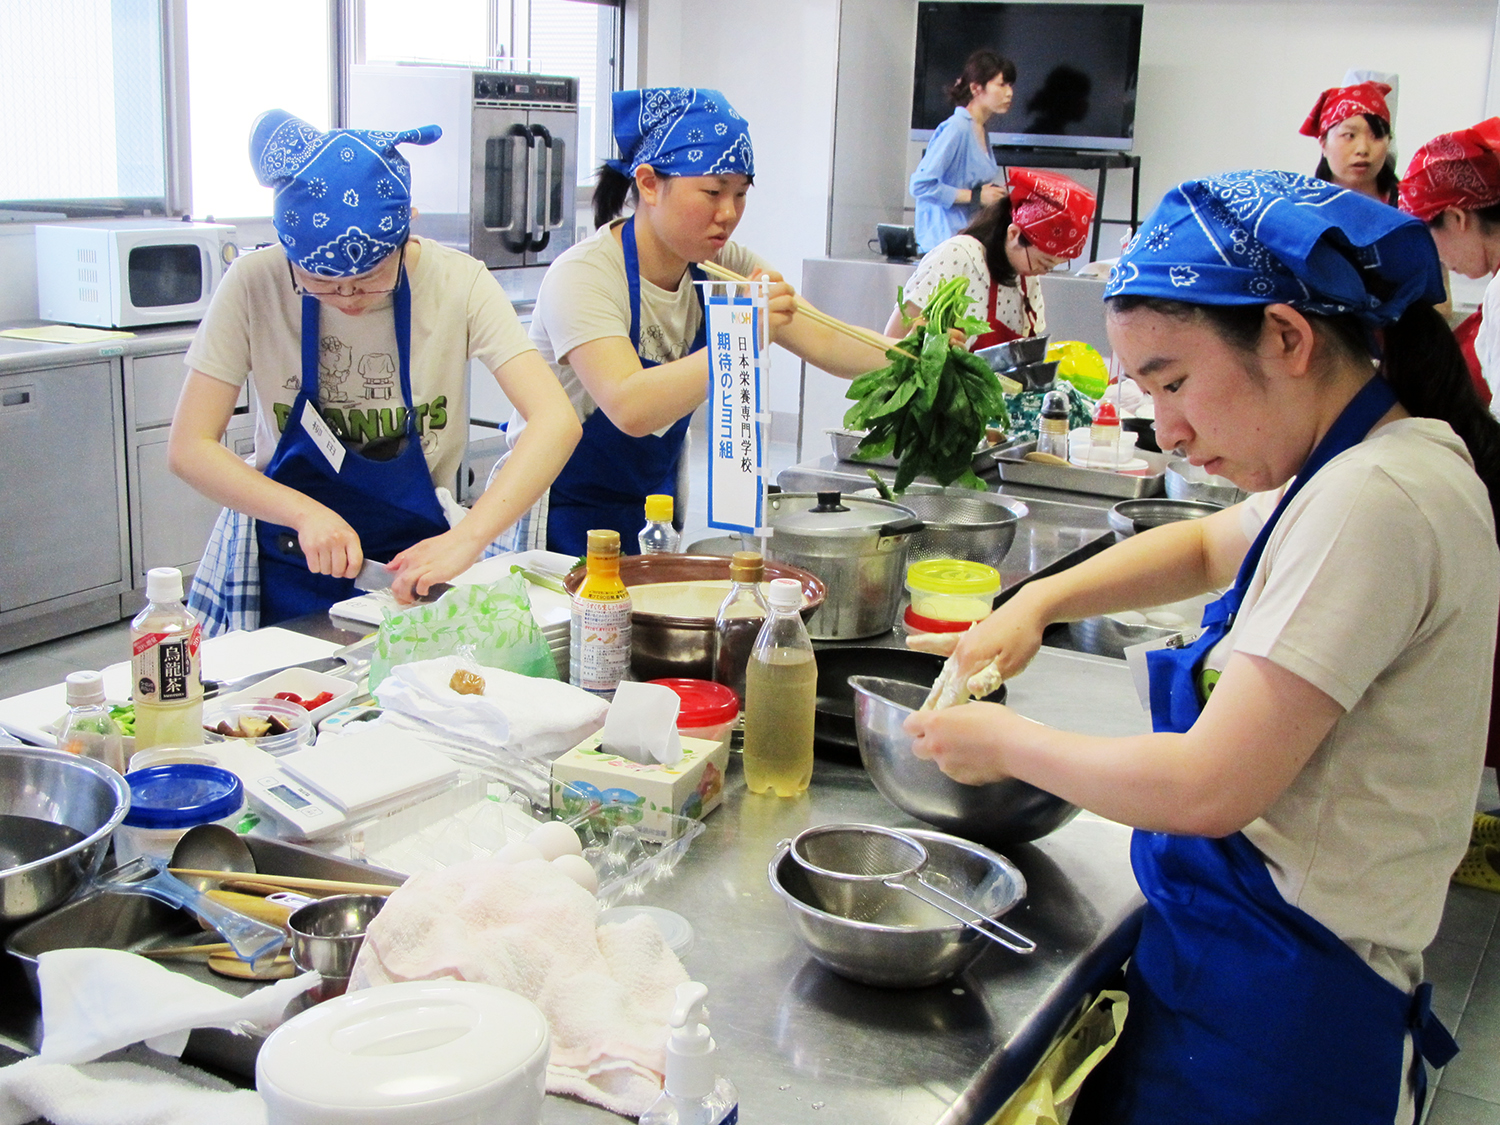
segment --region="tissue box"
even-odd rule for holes
[[[551,762],[551,790],[553,811],[564,818],[571,814],[567,804],[583,799],[597,800],[603,805],[602,814],[635,826],[644,840],[663,841],[671,839],[673,815],[701,819],[721,803],[729,750],[721,741],[682,737],[683,758],[673,765],[641,764],[600,749],[600,736],[596,734]]]

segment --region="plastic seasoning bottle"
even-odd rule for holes
[[[590,530],[587,535],[586,578],[573,596],[570,637],[570,683],[608,699],[628,672],[631,647],[631,600],[628,590],[619,577],[620,535],[614,530]]]
[[[1066,392],[1055,390],[1047,393],[1043,399],[1038,419],[1037,452],[1052,455],[1067,461],[1069,454],[1068,442],[1069,428],[1069,402]]]
[[[58,738],[58,749],[99,761],[123,775],[125,768],[122,734],[106,705],[102,674],[96,671],[79,671],[67,675],[66,687],[69,712]]]
[[[672,527],[674,497],[666,494],[653,494],[646,497],[645,506],[646,524],[637,536],[641,554],[656,554],[677,552],[681,535]]]
[[[1099,402],[1094,413],[1090,429],[1090,444],[1089,457],[1118,463],[1121,429],[1118,413],[1113,402],[1105,399]]]
[[[717,1047],[704,1020],[703,1002],[707,995],[707,988],[699,982],[687,981],[678,985],[667,1048],[664,1091],[639,1119],[639,1125],[734,1125],[739,1121],[737,1092],[730,1079],[717,1074],[715,1060]]]
[[[760,630],[747,666],[743,762],[746,785],[753,794],[773,791],[779,796],[794,796],[806,790],[812,775],[817,672],[812,644],[800,616],[802,593],[800,584],[794,579],[776,579],[771,583],[769,600],[772,613]]]
[[[755,552],[735,552],[730,563],[731,588],[716,613],[716,630],[714,680],[727,686],[734,692],[741,710],[745,708],[745,680],[747,666],[759,631],[770,610],[760,588],[764,572],[762,555]]]
[[[182,603],[182,575],[176,568],[162,567],[147,571],[147,605],[132,621],[132,693],[136,717],[135,747],[137,751],[163,746],[185,746],[203,743],[203,691],[200,674],[201,624]]]

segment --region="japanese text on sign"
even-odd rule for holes
[[[705,305],[710,368],[708,526],[754,535],[762,525],[762,457],[760,416],[762,411],[764,364],[759,340],[768,299],[763,293],[751,296],[735,295],[711,285]]]

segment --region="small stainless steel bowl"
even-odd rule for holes
[[[1018,339],[976,350],[974,354],[985,360],[996,372],[1007,372],[1020,366],[1044,361],[1050,336],[1044,335]]]
[[[1029,510],[1023,502],[966,489],[962,495],[951,493],[907,493],[902,496],[901,503],[913,511],[925,526],[913,538],[908,555],[909,562],[946,558],[976,561],[998,568],[1014,540],[1018,526]]]
[[[55,908],[98,873],[113,832],[130,809],[130,790],[123,777],[101,763],[69,753],[29,747],[0,746],[0,929]]]
[[[343,980],[349,977],[369,925],[386,903],[386,896],[348,894],[328,897],[302,907],[291,914],[287,923],[290,939],[290,953],[295,966],[304,971],[317,971],[325,978]]]
[[[848,681],[855,694],[855,721],[861,759],[878,791],[889,801],[912,816],[958,836],[994,847],[1037,839],[1061,827],[1078,813],[1076,806],[1016,778],[980,786],[964,785],[946,776],[933,762],[916,758],[911,749],[911,737],[903,728],[904,720],[921,705],[929,690],[923,686],[878,677],[854,676]]]
[[[962,923],[899,888],[880,888],[889,899],[876,922],[861,922],[819,909],[805,870],[790,853],[791,840],[780,844],[768,867],[769,884],[785,904],[792,927],[816,960],[843,977],[879,987],[916,988],[933,984],[963,972],[992,942]],[[1009,860],[983,846],[930,830],[905,829],[901,830],[921,843],[929,855],[922,876],[990,918],[1000,917],[1026,896],[1025,879]]]
[[[1201,518],[1222,510],[1222,505],[1200,501],[1153,498],[1127,500],[1116,504],[1111,508],[1108,519],[1117,541],[1146,530],[1173,522]]]
[[[1169,462],[1165,471],[1165,488],[1168,498],[1204,502],[1225,506],[1229,506],[1246,498],[1250,493],[1241,489],[1228,479],[1207,473],[1201,466],[1195,466],[1183,458]]]

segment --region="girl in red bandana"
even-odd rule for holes
[[[923,258],[903,290],[903,303],[894,310],[886,329],[886,335],[905,336],[904,322],[916,316],[940,284],[958,275],[967,278],[971,313],[989,322],[990,330],[969,342],[973,350],[1045,332],[1045,316],[1038,277],[1083,252],[1095,207],[1094,195],[1066,176],[1027,169],[1013,169],[1009,175],[1007,195],[982,210],[963,232],[941,243]]]
[[[1314,175],[1320,179],[1393,205],[1397,204],[1398,182],[1390,153],[1391,117],[1385,98],[1392,88],[1381,82],[1365,82],[1354,85],[1327,89],[1320,95],[1299,131],[1320,141],[1322,156]]]

